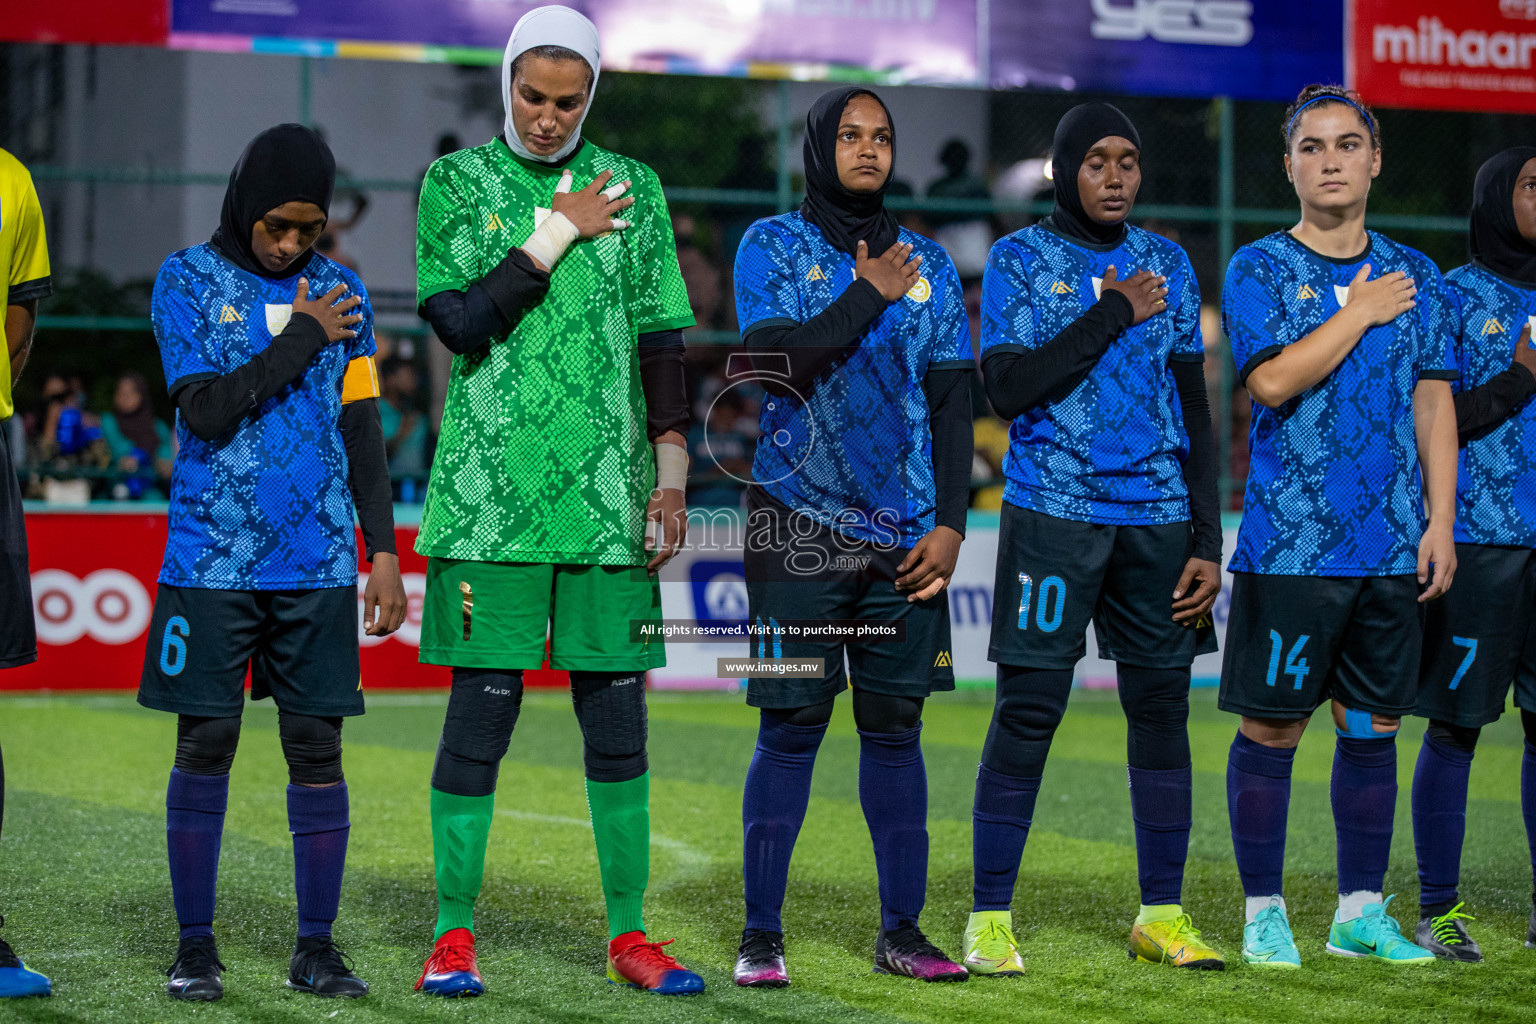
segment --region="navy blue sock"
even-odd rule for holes
[[[349,803],[347,787],[344,782],[330,787],[287,786],[288,815],[295,857],[295,875],[298,909],[298,934],[300,938],[330,934],[338,909],[349,834]]]
[[[1536,900],[1536,747],[1528,739],[1524,745],[1521,782],[1521,808],[1527,834],[1533,873],[1533,900]]]
[[[1010,907],[1042,777],[1017,778],[996,772],[982,764],[978,769],[973,809],[973,911],[1003,911]]]
[[[1331,799],[1337,839],[1338,892],[1345,893],[1360,891],[1382,892],[1390,854],[1397,790],[1395,737],[1364,739],[1338,736],[1331,780]]]
[[[887,931],[916,923],[925,900],[929,839],[926,827],[927,803],[927,781],[920,743],[921,726],[900,733],[877,733],[860,730],[861,748],[859,775],[860,800],[872,838],[877,869],[882,925]]]
[[[1128,771],[1138,864],[1138,876],[1142,904],[1147,906],[1179,903],[1192,823],[1192,767],[1187,765],[1178,769],[1154,770],[1128,766]]]
[[[1284,859],[1291,775],[1295,749],[1272,748],[1253,741],[1239,732],[1230,747],[1227,780],[1229,816],[1236,860],[1245,896],[1268,896],[1282,893]]]
[[[1465,832],[1468,785],[1473,752],[1445,745],[1427,734],[1423,739],[1416,765],[1411,796],[1413,832],[1420,884],[1420,903],[1424,906],[1455,902],[1458,897],[1459,870]]]
[[[799,726],[782,722],[767,713],[762,713],[756,749],[746,779],[743,801],[744,860],[743,869],[748,928],[782,932],[781,913],[793,849],[806,812],[817,751],[826,731],[827,725]]]
[[[225,813],[227,808],[229,776],[188,774],[172,768],[166,798],[168,858],[174,904],[182,938],[211,936],[215,905],[217,871]]]

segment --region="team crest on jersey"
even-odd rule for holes
[[[486,231],[488,232],[503,230],[505,229],[505,224],[496,212],[492,212],[487,220]]]
[[[552,209],[540,207],[535,207],[534,212],[534,228],[536,229],[541,226],[546,219],[552,214]]]
[[[1067,295],[1074,294],[1074,289],[1063,281],[1057,281],[1050,289],[1050,294],[1057,295]]]
[[[937,656],[933,667],[952,667],[952,659],[949,650],[940,651]]]
[[[920,277],[916,283],[905,293],[906,297],[917,303],[924,303],[930,298],[932,290],[927,277]]]
[[[1295,297],[1297,301],[1318,298],[1318,294],[1309,284],[1303,283],[1299,288]]]
[[[244,319],[233,306],[225,303],[220,314],[219,323],[230,323],[243,322]]]
[[[266,324],[270,333],[275,337],[288,325],[292,315],[292,304],[265,304]]]
[[[1341,308],[1347,304],[1349,291],[1348,287],[1344,286],[1334,285],[1333,289],[1338,304]]]
[[[1103,281],[1101,277],[1092,277],[1091,282],[1096,302],[1101,297],[1102,287]]]
[[[827,277],[818,265],[814,265],[806,275],[805,281],[826,281]]]
[[[1528,317],[1528,324],[1534,338],[1536,338],[1536,315],[1532,315]]]
[[[1506,333],[1506,330],[1498,320],[1489,317],[1485,322],[1481,333],[1484,336]]]

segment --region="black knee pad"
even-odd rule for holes
[[[920,698],[888,695],[855,689],[852,696],[854,716],[857,728],[863,732],[890,734],[909,732],[920,725],[924,699]]]
[[[1072,670],[1036,670],[999,665],[994,712],[982,754],[982,763],[991,770],[1014,777],[1034,777],[1042,774],[1052,738],[1064,714],[1072,685]]]
[[[342,718],[338,717],[320,717],[284,712],[279,710],[279,738],[288,767],[291,784],[303,786],[329,786],[343,782],[341,739]]]
[[[175,768],[185,774],[204,775],[227,775],[230,771],[238,744],[241,722],[240,716],[210,718],[183,714],[178,716],[177,729],[177,742],[174,761]]]
[[[521,671],[493,671],[454,667],[448,708],[433,770],[431,786],[441,792],[470,797],[488,796],[495,791],[500,761],[506,753],[518,718],[524,690]]]
[[[814,727],[827,725],[831,720],[835,706],[835,698],[820,703],[796,708],[762,708],[762,713],[771,717],[784,724],[800,727]]]
[[[1188,697],[1191,674],[1189,669],[1153,669],[1119,664],[1117,671],[1119,695],[1128,725],[1127,751],[1130,767],[1151,770],[1170,770],[1183,768],[1191,764],[1187,725],[1189,708]]]
[[[583,753],[586,778],[596,782],[622,782],[637,778],[649,769],[646,753],[647,720],[644,673],[608,673],[572,671],[571,689],[574,708],[584,739]]]
[[[1481,732],[1481,727],[1464,727],[1437,720],[1431,720],[1426,730],[1426,735],[1442,745],[1470,754],[1474,752]],[[1527,713],[1522,712],[1522,718]]]

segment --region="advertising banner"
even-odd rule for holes
[[[1009,0],[990,3],[990,78],[994,87],[1052,89],[1165,96],[1209,97],[1224,94],[1238,99],[1289,100],[1308,82],[1339,82],[1343,75],[1342,40],[1345,0],[1291,0],[1285,3],[1230,0]]]
[[[167,531],[165,513],[92,513],[43,512],[27,514],[34,607],[40,658],[32,665],[0,672],[0,690],[136,689],[149,642],[148,629]],[[689,544],[662,572],[663,615],[668,620],[710,625],[746,621],[747,602],[736,513],[723,510],[724,528],[717,528],[694,509]],[[959,686],[991,686],[995,670],[986,657],[992,610],[997,537],[995,518],[976,513],[949,589],[954,672]],[[403,525],[395,531],[409,609],[404,627],[387,638],[360,638],[364,689],[446,687],[449,670],[417,663],[426,559],[412,551],[416,527]],[[673,642],[667,644],[667,667],[650,672],[650,685],[663,689],[737,689],[742,681],[720,676],[719,659],[745,657],[749,644]],[[1113,686],[1114,666],[1097,658],[1097,643],[1089,635],[1086,656],[1077,669],[1079,683],[1089,686]],[[1214,685],[1220,672],[1220,654],[1200,657],[1193,666],[1196,685]],[[1227,576],[1214,613],[1219,638],[1224,635],[1231,579]],[[566,685],[565,674],[545,670],[525,675],[528,685]],[[368,564],[357,588],[361,604]],[[1229,529],[1225,545],[1231,551],[1236,532]]]
[[[1367,102],[1381,106],[1485,112],[1536,113],[1536,0],[1352,0],[1348,42],[1349,81]]]
[[[866,78],[891,82],[975,82],[979,76],[977,0],[572,0],[568,3],[592,19],[601,34],[605,69],[763,77]],[[497,64],[515,22],[541,0],[436,0],[428,5],[412,0],[172,0],[171,45],[180,48],[300,53],[309,55]]]
[[[23,0],[19,3],[8,3],[0,20],[0,40],[22,42],[121,45],[165,45],[168,31],[168,1],[164,0]]]

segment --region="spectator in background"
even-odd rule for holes
[[[125,476],[123,497],[145,497],[145,485],[151,480],[163,488],[169,481],[174,449],[171,430],[167,424],[155,417],[150,403],[147,379],[142,374],[130,372],[120,376],[115,387],[112,410],[101,415],[100,426],[109,453],[110,465]]]
[[[998,235],[987,213],[929,211],[928,219],[934,228],[932,236],[949,254],[963,283],[982,275],[990,247]],[[970,171],[971,148],[960,138],[951,138],[942,147],[938,159],[947,172],[928,187],[928,199],[991,200],[988,184]]]
[[[380,370],[380,414],[390,474],[397,499],[409,503],[417,502],[427,473],[426,454],[427,424],[420,410],[419,376],[413,362],[400,358],[392,358],[385,361]]]
[[[688,294],[690,306],[698,329],[716,329],[723,294],[720,265],[697,246],[696,242],[699,226],[692,215],[684,213],[674,213],[672,221],[679,268]]]
[[[369,197],[351,182],[353,177],[348,170],[338,164],[336,168],[336,180],[328,218],[313,248],[328,258],[356,272],[359,268],[356,258],[342,249],[340,239],[342,234],[356,227],[363,218],[369,206]],[[313,130],[325,141],[326,135],[323,129],[317,126]],[[344,217],[340,212],[346,204],[350,204],[350,212]],[[439,147],[443,144],[445,137],[439,139]]]
[[[695,418],[688,437],[692,471],[687,498],[689,505],[710,506],[737,506],[741,504],[746,481],[751,480],[753,448],[752,437],[739,430],[744,411],[733,392],[720,395],[709,406],[706,419]]]

